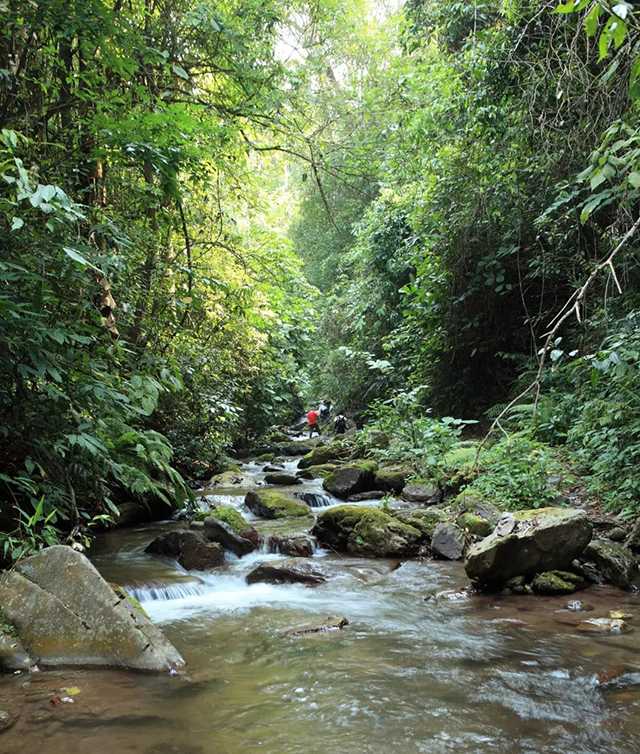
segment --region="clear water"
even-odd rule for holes
[[[105,577],[127,586],[188,661],[187,670],[175,676],[154,676],[107,670],[44,671],[38,674],[5,676],[0,679],[0,707],[18,715],[15,725],[0,736],[0,752],[63,754],[122,752],[200,754],[309,754],[347,748],[356,754],[469,752],[523,752],[589,754],[640,752],[640,691],[633,683],[604,691],[596,683],[597,675],[620,665],[631,672],[640,670],[640,597],[608,588],[593,588],[577,596],[594,608],[588,614],[565,611],[566,598],[459,596],[467,581],[460,564],[425,561],[398,562],[345,558],[319,549],[314,557],[340,572],[338,578],[318,587],[247,585],[244,577],[258,562],[279,557],[264,551],[230,561],[212,573],[191,573],[143,554],[145,545],[159,532],[174,523],[106,533],[96,543],[90,555]],[[602,637],[578,633],[576,623],[584,617],[602,615],[613,608],[639,614],[635,632]],[[341,631],[284,637],[283,630],[317,621],[333,614],[345,615],[350,624]],[[308,522],[259,522],[254,523],[264,532],[306,530]],[[242,490],[208,492],[242,509]],[[76,686],[73,704],[53,705],[50,699]],[[294,491],[322,492],[316,481]],[[444,591],[438,599],[423,598]]]

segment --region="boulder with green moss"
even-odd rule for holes
[[[569,594],[587,587],[589,584],[583,577],[571,572],[565,571],[555,570],[537,574],[534,578],[531,586],[534,592],[545,595],[552,595]]]
[[[298,468],[303,469],[307,469],[313,466],[321,466],[344,457],[349,454],[349,449],[346,449],[340,442],[333,442],[333,443],[316,447],[310,452],[301,458],[298,464]]]
[[[503,514],[493,533],[471,547],[465,560],[465,569],[470,579],[485,587],[496,587],[505,583],[512,577],[518,575],[528,575],[555,570],[567,570],[574,559],[580,556],[591,540],[592,527],[584,510],[553,508],[544,508],[517,512],[512,514]]]
[[[340,498],[346,498],[351,495],[356,493],[369,490],[374,488],[376,465],[374,461],[362,461],[346,466],[340,467],[323,479],[323,487],[332,494]]]
[[[455,502],[454,507],[462,513],[470,513],[487,521],[492,529],[495,525],[502,514],[502,512],[498,507],[485,499],[483,495],[476,491],[471,489],[466,489],[457,496]]]
[[[413,472],[411,468],[400,466],[394,466],[390,467],[384,467],[376,471],[374,481],[375,488],[388,492],[394,492],[399,494],[405,488],[408,479],[412,476]]]
[[[241,513],[231,506],[218,506],[208,512],[209,516],[205,516],[205,519],[209,517],[222,521],[229,525],[234,533],[250,541],[256,548],[259,544],[259,535],[255,528],[248,523],[244,518]]]
[[[631,589],[638,573],[638,565],[636,560],[630,552],[620,545],[609,541],[593,540],[584,551],[584,560],[593,562],[608,582],[621,589]]]
[[[344,505],[329,509],[320,514],[312,531],[320,543],[340,552],[348,552],[355,555],[386,557],[403,557],[417,554],[422,534],[420,530],[413,526],[406,524],[382,510],[361,506]]]
[[[257,543],[247,537],[243,536],[244,532],[238,533],[231,525],[217,517],[210,516],[204,520],[204,534],[207,539],[212,542],[216,542],[225,550],[231,551],[239,557],[248,554],[256,549]]]
[[[311,515],[311,508],[305,503],[291,495],[273,490],[256,490],[248,493],[244,502],[248,509],[257,516],[268,519],[277,519],[291,517],[302,517]]]
[[[402,489],[402,497],[409,502],[425,504],[435,504],[441,501],[442,496],[442,492],[436,483],[431,480],[418,478],[411,481]]]
[[[337,464],[326,463],[326,464],[311,466],[303,470],[298,471],[297,474],[300,478],[324,478],[330,474],[338,468]]]
[[[256,458],[257,463],[258,462],[269,462],[273,461],[275,457],[275,453],[271,452],[268,453],[263,453]]]
[[[421,542],[425,543],[430,542],[437,525],[447,520],[447,513],[440,508],[433,507],[427,508],[393,512],[392,515],[400,521],[417,529],[421,532]]]
[[[483,538],[491,534],[493,527],[491,523],[486,519],[474,513],[465,511],[458,516],[456,522],[460,529],[477,539]]]

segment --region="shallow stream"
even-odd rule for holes
[[[0,737],[0,753],[63,754],[126,752],[197,754],[310,754],[347,749],[355,754],[515,752],[591,754],[640,752],[640,689],[634,685],[599,688],[596,676],[622,665],[629,671],[640,670],[640,596],[596,586],[576,596],[594,608],[586,614],[565,610],[566,597],[465,596],[459,591],[469,583],[460,564],[427,560],[403,562],[349,558],[318,550],[314,554],[340,571],[340,577],[319,587],[247,585],[244,577],[258,562],[279,557],[264,551],[252,554],[209,573],[191,573],[146,555],[143,548],[162,530],[177,524],[164,523],[102,534],[91,549],[91,559],[107,579],[125,585],[188,661],[186,670],[174,676],[154,676],[108,670],[49,671],[0,677],[0,708],[20,713],[17,723]],[[635,632],[614,636],[583,635],[574,628],[581,618],[604,615],[612,608],[638,614]],[[244,489],[206,490],[213,500],[236,506],[261,532],[301,531],[309,522],[280,523],[257,520],[243,508]],[[346,616],[350,624],[340,631],[291,637],[281,635],[286,629],[314,622],[335,614]],[[306,482],[294,492],[322,493],[318,482]],[[73,703],[54,705],[53,695],[68,695],[71,688]],[[256,464],[244,468],[256,483],[263,478]]]

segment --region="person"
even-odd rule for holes
[[[347,426],[347,418],[339,411],[334,420],[334,428],[335,434],[345,434]]]
[[[324,421],[328,421],[331,410],[331,401],[323,401],[320,406],[319,409],[320,418]]]
[[[318,425],[319,410],[311,409],[307,414],[307,419],[309,427],[309,439],[312,439],[314,429],[320,436],[320,431]]]

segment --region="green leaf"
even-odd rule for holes
[[[70,258],[84,266],[88,266],[95,270],[99,270],[81,254],[77,251],[69,247],[63,247],[64,251]]]
[[[185,69],[180,66],[176,65],[172,65],[171,67],[173,72],[177,75],[186,80],[189,80],[189,75]]]
[[[11,230],[13,231],[18,230],[24,226],[24,220],[18,217],[13,217],[12,219]]]
[[[567,14],[573,12],[575,8],[575,0],[568,0],[568,1],[557,6],[553,12],[559,14]]]
[[[639,189],[640,187],[640,172],[634,171],[628,177],[629,182],[634,188]]]

